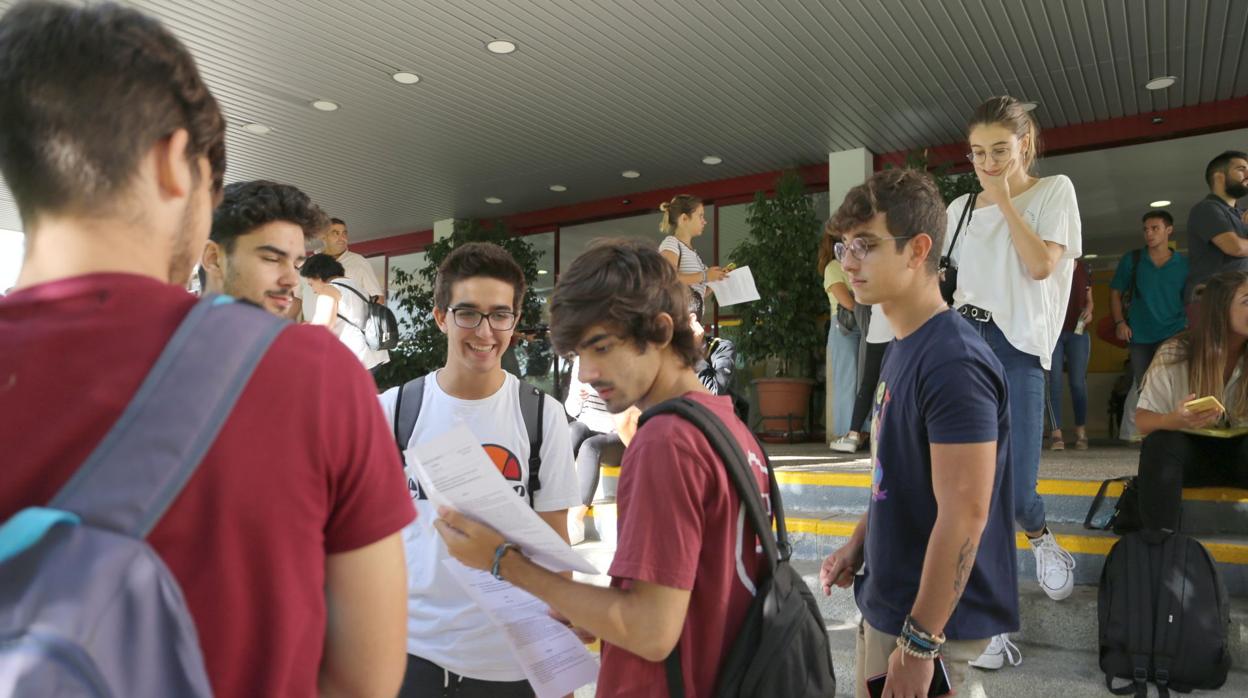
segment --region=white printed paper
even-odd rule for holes
[[[516,658],[538,698],[560,698],[597,679],[599,668],[598,662],[576,635],[567,627],[550,616],[548,606],[535,597],[507,582],[498,580],[488,573],[469,568],[451,558],[442,562],[474,601],[505,636]]]
[[[435,505],[448,507],[492,527],[520,549],[533,562],[556,572],[572,570],[594,575],[602,574],[597,568],[574,550],[529,506],[526,499],[517,496],[514,489],[503,477],[467,426],[460,423],[447,433],[409,448],[405,453],[406,462],[415,472],[421,488]]]
[[[708,282],[707,285],[713,290],[716,301],[720,307],[730,306],[735,304],[759,300],[760,296],[756,288],[754,278],[748,266],[737,268],[730,272],[726,278],[720,281]]]

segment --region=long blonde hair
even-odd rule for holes
[[[1228,348],[1231,342],[1230,311],[1231,305],[1239,289],[1248,283],[1248,272],[1228,271],[1216,274],[1198,288],[1199,304],[1193,326],[1162,346],[1159,358],[1166,363],[1187,362],[1189,392],[1195,393],[1199,397],[1212,396],[1227,405],[1225,370],[1229,359]],[[1233,400],[1233,413],[1226,415],[1234,422],[1248,421],[1248,351],[1243,351],[1239,359],[1240,377]]]
[[[680,216],[687,215],[692,216],[699,206],[703,206],[703,201],[697,197],[689,194],[681,194],[674,197],[669,201],[660,204],[659,209],[662,213],[660,224],[660,231],[666,235],[673,235]]]

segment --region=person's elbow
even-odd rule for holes
[[[679,626],[674,628],[665,628],[638,639],[638,646],[632,651],[640,657],[651,662],[662,662],[669,656],[676,646],[679,640],[681,629]]]
[[[1056,266],[1055,262],[1048,257],[1042,263],[1031,266],[1028,270],[1030,278],[1035,281],[1041,281],[1045,280],[1051,276]]]
[[[391,698],[397,695],[401,687],[406,668],[406,657],[404,652],[396,657],[387,657],[384,662],[379,659],[362,666],[349,671],[335,673],[322,671],[318,685],[318,695],[322,698],[341,696],[345,698]]]

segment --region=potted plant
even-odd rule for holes
[[[736,347],[748,363],[774,361],[774,375],[754,380],[761,415],[760,432],[764,437],[789,439],[809,436],[809,410],[816,360],[826,341],[817,319],[827,303],[816,266],[821,224],[802,178],[793,172],[784,173],[777,183],[774,197],[769,199],[760,191],[748,211],[749,237],[731,253],[730,261],[740,266],[749,266],[761,299],[738,306],[741,323]]]

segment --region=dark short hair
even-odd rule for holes
[[[1151,219],[1159,219],[1163,221],[1166,226],[1173,227],[1174,223],[1172,215],[1167,211],[1160,209],[1153,209],[1145,213],[1140,222],[1146,222]]]
[[[704,311],[704,301],[702,296],[696,292],[689,292],[689,313],[695,316],[700,321]]]
[[[129,8],[112,3],[81,5],[35,0],[15,4],[0,21],[0,168],[27,226],[44,213],[100,214],[109,211],[130,184],[142,157],[158,141],[183,128],[190,134],[185,156],[193,163],[202,156],[209,160],[214,193],[221,188],[225,167],[224,118],[187,49],[155,19]],[[191,168],[198,182],[199,167]]]
[[[324,253],[318,253],[307,258],[300,270],[300,275],[305,278],[316,279],[322,281],[329,281],[335,278],[345,277],[345,270],[342,264],[331,256]]]
[[[454,249],[439,266],[434,286],[434,303],[436,308],[443,311],[447,310],[451,301],[453,285],[462,280],[477,277],[493,278],[512,285],[514,290],[512,309],[518,312],[526,289],[524,272],[511,255],[499,245],[483,242],[468,242]]]
[[[1218,155],[1209,162],[1205,170],[1205,181],[1208,186],[1212,187],[1214,174],[1219,172],[1226,174],[1228,168],[1232,160],[1237,159],[1241,159],[1248,160],[1248,153],[1240,151],[1228,150]]]
[[[330,219],[330,225],[341,225],[346,226],[345,221],[340,218],[334,217]]]
[[[876,172],[863,183],[850,190],[841,205],[833,215],[828,227],[843,234],[865,224],[878,213],[884,213],[886,226],[891,235],[898,238],[893,244],[901,251],[911,237],[926,233],[932,240],[932,249],[925,262],[930,272],[936,273],[946,230],[946,209],[938,188],[932,178],[925,172],[908,168],[896,168]]]
[[[556,284],[550,302],[552,343],[558,352],[565,354],[575,351],[588,329],[596,325],[606,325],[643,351],[648,343],[668,342],[686,366],[692,366],[702,356],[689,322],[689,289],[677,277],[672,265],[650,244],[635,240],[606,240],[598,242],[576,259]],[[671,334],[658,322],[661,314],[670,316],[673,324]]]
[[[305,239],[314,237],[328,225],[326,216],[303,192],[293,186],[262,180],[233,183],[225,187],[222,201],[214,210],[210,239],[222,246],[227,253],[231,253],[237,238],[271,222],[280,221],[291,223],[301,228]]]

